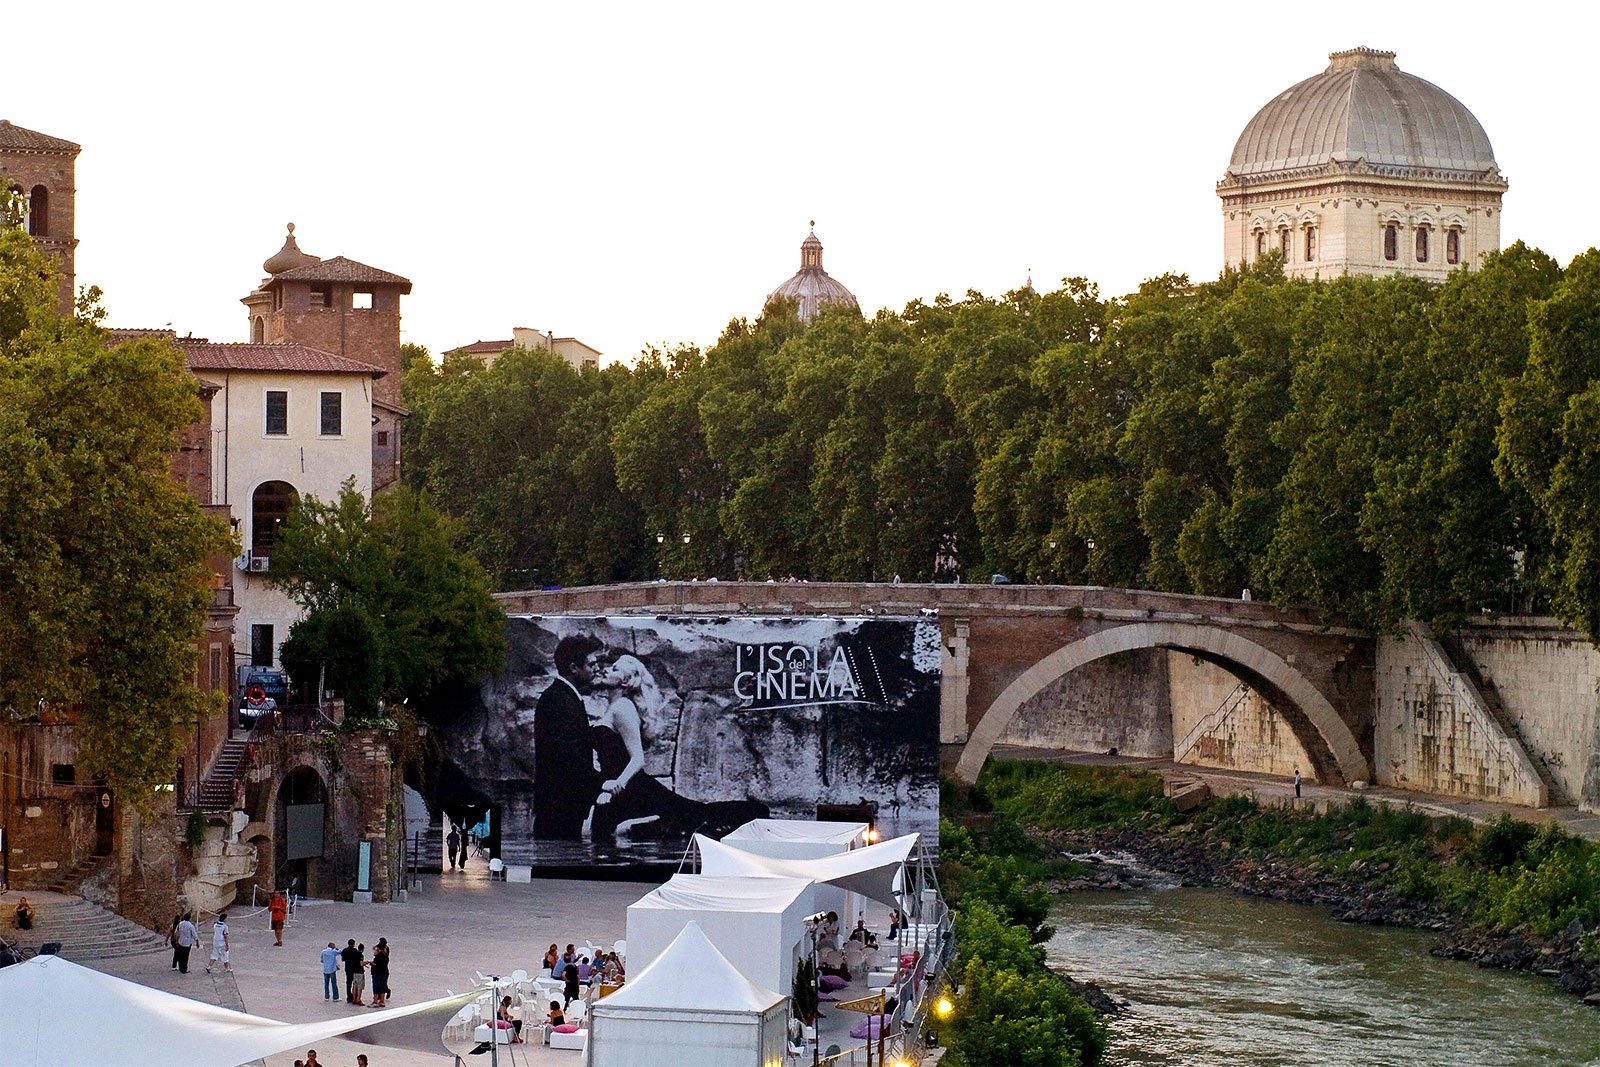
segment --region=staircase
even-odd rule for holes
[[[111,862],[111,856],[90,856],[71,868],[57,868],[54,878],[41,886],[44,890],[68,896],[76,896],[83,884]]]
[[[198,809],[210,813],[218,813],[232,810],[234,803],[234,782],[240,773],[249,743],[247,738],[230,738],[223,743],[205,779],[201,782]]]
[[[1201,738],[1210,734],[1222,727],[1249,695],[1251,691],[1247,685],[1240,683],[1232,690],[1219,707],[1198,721],[1174,747],[1174,762],[1183,762],[1196,746]]]
[[[1552,805],[1564,805],[1573,803],[1554,776],[1543,753],[1530,744],[1522,732],[1518,721],[1505,706],[1496,689],[1486,683],[1475,662],[1457,634],[1435,636],[1435,641],[1447,659],[1449,666],[1463,678],[1482,707],[1507,736],[1513,739],[1527,756],[1545,789],[1548,803]]]
[[[28,894],[35,913],[34,927],[28,931],[7,931],[8,936],[14,935],[22,946],[37,950],[43,943],[61,942],[60,956],[75,962],[116,959],[143,955],[169,949],[163,937],[117,914],[80,898],[49,891]]]

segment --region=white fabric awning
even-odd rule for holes
[[[749,980],[710,941],[698,922],[691,921],[656,959],[619,989],[596,1003],[596,1011],[625,1007],[761,1013],[783,1001],[784,997]]]
[[[843,849],[866,844],[867,823],[807,820],[754,819],[731,831],[722,838],[724,842],[740,845],[747,841],[770,840],[836,845]]]
[[[894,887],[906,862],[918,843],[919,835],[914,833],[869,846],[834,855],[810,859],[789,859],[761,855],[697,834],[694,839],[701,858],[701,870],[706,875],[717,876],[759,875],[806,879],[839,887],[892,907],[898,906]]]
[[[312,1046],[326,1039],[393,1020],[432,1011],[448,1014],[480,994],[471,992],[341,1019],[295,1025],[210,1005],[107,975],[56,956],[41,956],[0,970],[0,1061],[8,1067],[82,1067],[89,1064],[147,1067],[183,1064],[187,1067],[233,1067],[296,1047]]]

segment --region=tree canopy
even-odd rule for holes
[[[1519,242],[1439,285],[1401,276],[1287,280],[1275,255],[1205,284],[1161,274],[1123,298],[1106,299],[1085,279],[1068,279],[1055,291],[945,297],[867,318],[850,308],[826,308],[807,326],[780,300],[754,321],[735,319],[712,348],[649,353],[635,366],[579,373],[547,353],[510,353],[487,369],[469,358],[411,364],[405,392],[415,411],[410,476],[421,492],[463,523],[468,544],[501,587],[693,576],[932,580],[1003,573],[1017,580],[1117,585],[1306,603],[1375,629],[1411,616],[1446,625],[1483,610],[1545,610],[1600,636],[1600,546],[1591,530],[1600,413],[1600,253],[1590,251],[1565,269]]]
[[[56,315],[56,278],[52,263],[20,230],[0,227],[0,601],[0,705],[14,716],[61,714],[76,719],[81,771],[103,779],[137,805],[146,803],[157,786],[174,780],[177,726],[215,709],[192,683],[214,577],[206,559],[233,549],[227,525],[207,515],[169,473],[179,434],[203,415],[197,389],[175,348],[151,339],[113,345],[99,323],[95,291],[86,293],[74,318]]]

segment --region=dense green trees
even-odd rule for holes
[[[209,517],[169,474],[179,434],[202,416],[197,389],[175,348],[149,340],[110,345],[90,291],[73,319],[56,316],[56,277],[50,262],[19,229],[0,227],[0,706],[14,715],[55,714],[76,717],[82,774],[100,776],[138,806],[175,773],[174,728],[212,710],[192,683],[213,580],[207,557],[231,551],[226,525]]]
[[[405,386],[416,417],[410,458],[416,486],[464,523],[471,547],[502,586],[709,575],[853,580],[987,578],[1119,585],[1308,602],[1374,627],[1412,616],[1446,624],[1476,611],[1553,607],[1567,620],[1600,636],[1600,545],[1589,521],[1600,496],[1600,251],[1581,256],[1566,269],[1519,243],[1439,286],[1403,277],[1286,281],[1275,257],[1203,285],[1164,275],[1113,301],[1079,278],[1050,293],[969,294],[864,318],[850,309],[828,308],[808,327],[780,303],[755,321],[734,320],[714,347],[648,354],[636,367],[579,374],[548,355],[518,352],[494,364],[413,362]]]
[[[306,616],[293,627],[281,651],[285,667],[302,680],[322,677],[327,687],[343,694],[351,717],[368,720],[378,715],[381,701],[407,701],[425,711],[431,697],[454,683],[469,682],[498,668],[503,654],[502,612],[489,594],[487,578],[476,562],[456,547],[456,534],[449,520],[407,488],[399,488],[369,502],[347,481],[337,501],[303,498],[293,511],[276,548],[270,580],[306,610]]]

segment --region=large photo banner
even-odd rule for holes
[[[938,824],[939,629],[937,619],[765,617],[714,618],[513,616],[507,618],[507,663],[442,737],[441,798],[447,811],[465,804],[494,809],[493,846],[507,863],[559,868],[677,864],[696,831],[718,837],[756,817],[816,819],[819,805],[862,804],[871,807],[884,838],[916,830],[935,849]]]

